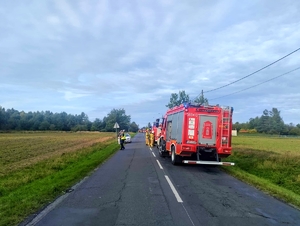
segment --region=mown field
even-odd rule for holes
[[[300,208],[300,138],[293,138],[262,136],[252,136],[240,135],[242,136],[233,137],[232,142],[233,150],[233,154],[225,160],[231,161],[237,164],[233,167],[224,167],[225,170],[236,177],[249,183],[283,201]]]
[[[62,195],[66,190],[88,174],[117,150],[119,146],[116,141],[116,133],[82,132],[75,133],[57,132],[25,132],[23,133],[0,133],[0,226],[16,225],[23,221],[26,217],[35,212],[58,196]]]

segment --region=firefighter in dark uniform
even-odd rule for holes
[[[124,144],[126,139],[124,133],[121,133],[120,138],[120,150],[124,150],[125,149]]]

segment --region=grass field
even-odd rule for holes
[[[264,136],[246,136],[242,135],[242,136],[233,137],[232,144],[233,150],[233,154],[225,160],[237,163],[234,167],[223,167],[226,171],[239,178],[274,196],[299,208],[300,208],[300,138],[287,138]]]
[[[115,133],[91,133],[39,132],[33,133],[0,133],[0,226],[17,225],[29,215],[35,212],[61,194],[89,173],[117,150],[119,146],[116,141],[116,137]]]
[[[63,193],[74,184],[87,175],[100,164],[119,149],[115,133],[82,132],[78,133],[54,132],[25,132],[23,133],[0,133],[0,226],[16,225]],[[236,177],[241,179],[278,198],[294,205],[300,208],[300,138],[284,138],[265,136],[239,136],[233,138],[233,154],[225,160],[236,162],[236,166],[223,168]]]

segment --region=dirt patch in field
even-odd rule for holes
[[[76,152],[81,149],[92,146],[92,145],[112,139],[115,136],[111,136],[109,137],[104,137],[97,139],[96,139],[78,144],[72,145],[72,144],[67,148],[56,150],[52,152],[50,152],[27,159],[22,160],[8,165],[5,167],[0,171],[0,175],[5,173],[6,174],[29,166],[34,165],[42,161],[52,158],[58,157],[68,153]]]

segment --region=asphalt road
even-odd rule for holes
[[[154,225],[158,226],[177,225],[187,226],[200,225],[207,226],[218,225],[240,225],[244,226],[251,225],[300,225],[300,211],[263,193],[252,187],[226,174],[218,167],[210,166],[190,165],[172,166],[170,158],[160,158],[155,147],[151,149],[144,144],[144,134],[137,134],[130,144],[126,144],[126,149],[118,152],[100,167],[88,178],[74,187],[74,191],[63,196],[50,205],[27,225],[52,226],[91,225],[96,226],[103,225],[107,226],[114,225],[118,226],[123,225]]]

